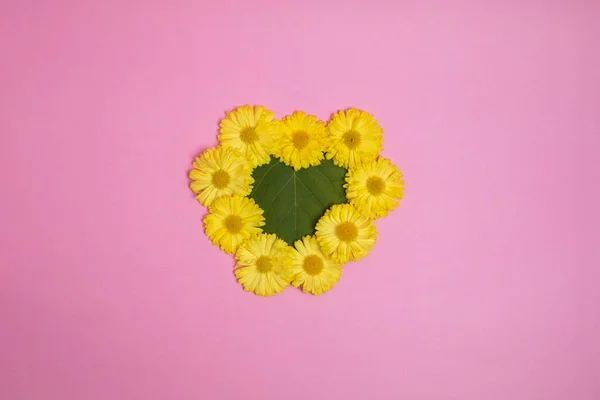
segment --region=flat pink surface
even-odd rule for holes
[[[600,142],[600,3],[592,1],[343,1],[284,2],[280,1],[11,1],[0,5],[0,399],[5,400],[321,399],[600,400],[599,146]],[[243,292],[232,274],[233,259],[209,244],[200,222],[205,212],[188,189],[187,172],[195,155],[216,143],[217,124],[225,110],[244,103],[265,104],[280,117],[300,108],[326,119],[334,111],[354,105],[374,113],[385,130],[384,156],[391,157],[406,174],[406,197],[400,209],[377,223],[380,238],[369,258],[346,267],[338,287],[322,297],[313,297],[292,289],[266,300]]]

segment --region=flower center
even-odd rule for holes
[[[309,137],[307,133],[302,131],[299,131],[294,133],[292,138],[294,146],[296,149],[300,150],[307,146],[309,139]]]
[[[303,267],[304,271],[309,275],[314,276],[320,274],[324,267],[324,264],[322,258],[316,255],[310,255],[304,258]]]
[[[347,132],[343,135],[343,141],[346,146],[351,149],[355,148],[359,145],[361,140],[360,135],[358,132],[352,130]]]
[[[231,233],[236,234],[240,232],[243,226],[242,218],[240,216],[236,215],[231,215],[227,217],[226,218],[224,222],[225,228]]]
[[[261,256],[257,259],[256,263],[256,267],[258,271],[258,272],[265,273],[271,271],[272,267],[271,258],[267,256]]]
[[[227,187],[230,182],[230,178],[229,174],[225,171],[221,169],[221,170],[216,171],[212,176],[212,185],[216,187],[218,189],[222,189],[226,187]]]
[[[367,178],[367,182],[366,184],[368,192],[372,195],[376,196],[382,194],[384,190],[386,185],[383,179],[379,177],[375,176],[374,176]]]
[[[247,127],[242,130],[240,134],[240,138],[243,142],[247,144],[251,144],[252,143],[258,139],[258,136],[255,131],[254,127]]]
[[[344,222],[336,226],[336,232],[335,230],[336,235],[341,241],[350,242],[356,239],[358,235],[358,230],[355,224],[351,222]]]

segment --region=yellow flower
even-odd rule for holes
[[[269,296],[282,291],[289,285],[293,275],[291,268],[286,262],[289,257],[289,251],[292,249],[282,240],[277,238],[275,234],[264,234],[254,235],[240,246],[234,257],[238,260],[236,265],[235,274],[245,291],[253,292],[260,296]]]
[[[287,262],[292,266],[294,274],[294,279],[292,283],[296,288],[302,285],[304,293],[311,293],[315,295],[319,295],[330,290],[341,277],[342,265],[330,259],[321,251],[321,247],[316,239],[310,236],[306,236],[301,240],[296,241],[294,245],[296,247],[290,253],[290,260]]]
[[[216,198],[234,194],[245,196],[251,192],[251,186],[254,181],[251,175],[252,170],[237,150],[230,148],[220,146],[218,147],[209,149],[202,154],[193,164],[193,168],[188,175],[192,181],[190,185],[191,189],[195,192],[200,203],[206,206],[210,206]]]
[[[398,205],[397,199],[403,199],[404,183],[400,170],[387,159],[380,157],[375,161],[367,162],[348,170],[345,187],[348,200],[363,214],[372,218],[378,218],[386,215]]]
[[[350,261],[356,261],[365,257],[373,246],[376,240],[377,233],[374,225],[373,220],[363,215],[353,206],[349,204],[338,204],[333,206],[321,217],[316,226],[316,236],[324,253],[340,263],[344,263]]]
[[[274,114],[263,106],[259,106],[253,107],[249,105],[239,107],[233,111],[226,113],[226,117],[220,122],[220,132],[218,139],[223,146],[232,147],[242,152],[252,167],[255,167],[269,162],[276,132],[277,123],[274,120]]]
[[[302,111],[296,111],[291,116],[287,116],[282,119],[278,125],[278,133],[273,152],[274,155],[278,157],[286,164],[292,167],[296,170],[313,166],[319,165],[323,157],[323,153],[326,137],[326,130],[323,122],[318,120],[316,116],[308,115]]]
[[[374,160],[382,149],[383,140],[382,135],[383,131],[372,115],[366,112],[352,108],[346,111],[341,111],[333,115],[327,126],[330,134],[326,157],[333,160],[335,164],[346,168],[353,167],[362,162]]]
[[[213,244],[220,246],[224,252],[232,254],[238,249],[239,245],[252,235],[262,232],[261,228],[264,224],[263,210],[252,199],[235,195],[227,197],[221,197],[215,200],[209,208],[209,213],[204,219],[204,223],[206,232]]]

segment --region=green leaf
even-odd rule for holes
[[[315,231],[315,225],[326,210],[335,204],[346,203],[346,194],[343,186],[347,169],[334,165],[331,160],[323,160],[320,165],[296,171],[276,158],[272,158],[270,163],[256,168],[253,172],[253,177],[255,181],[253,190],[249,196],[264,210],[265,222],[263,229],[266,233],[273,233],[291,245],[306,235],[312,235]]]

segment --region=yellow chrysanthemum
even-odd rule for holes
[[[377,218],[385,216],[398,205],[397,199],[402,199],[403,196],[404,184],[400,170],[387,159],[380,157],[375,161],[364,163],[348,170],[345,187],[348,200],[363,214],[372,218]]]
[[[264,224],[263,210],[252,199],[235,195],[227,197],[221,197],[215,200],[209,208],[209,213],[204,219],[204,223],[207,235],[214,244],[220,246],[224,252],[232,254],[238,249],[239,245],[252,235],[262,232],[261,228]]]
[[[285,117],[278,123],[278,133],[273,150],[273,154],[278,157],[286,164],[292,167],[296,170],[313,166],[319,165],[323,157],[323,151],[325,146],[326,134],[326,130],[323,122],[318,120],[316,116],[308,115],[302,111],[296,111],[290,116]]]
[[[349,204],[337,204],[328,209],[318,222],[316,226],[316,235],[323,252],[337,261],[342,264],[349,261],[356,261],[365,257],[371,249],[375,243],[377,234],[373,220],[363,215],[353,206]]]
[[[346,168],[353,167],[362,162],[374,160],[382,149],[383,140],[382,135],[383,131],[372,115],[366,112],[352,108],[348,110],[339,112],[333,115],[327,126],[330,136],[326,155],[327,159],[333,159],[335,164]]]
[[[290,252],[290,259],[288,262],[292,267],[294,274],[294,279],[292,283],[296,288],[302,285],[304,293],[311,293],[315,295],[319,295],[330,290],[341,277],[342,265],[326,256],[321,250],[321,247],[315,237],[306,236],[301,240],[294,242],[295,249]]]
[[[253,236],[242,244],[235,255],[237,261],[235,272],[236,277],[245,290],[261,296],[269,296],[282,291],[289,285],[293,276],[292,269],[286,262],[288,260],[291,249],[283,240],[277,238],[276,234],[260,234]]]
[[[242,152],[252,167],[255,167],[269,162],[277,127],[273,113],[263,106],[259,106],[253,107],[249,105],[245,105],[226,113],[226,117],[220,121],[220,133],[217,137],[223,146],[232,147]]]
[[[209,149],[202,154],[193,164],[193,168],[188,175],[192,181],[190,185],[191,189],[195,192],[200,203],[206,206],[210,206],[216,198],[235,194],[243,196],[248,195],[251,191],[251,186],[254,181],[251,175],[252,170],[237,150],[230,148],[220,146],[218,147]]]

